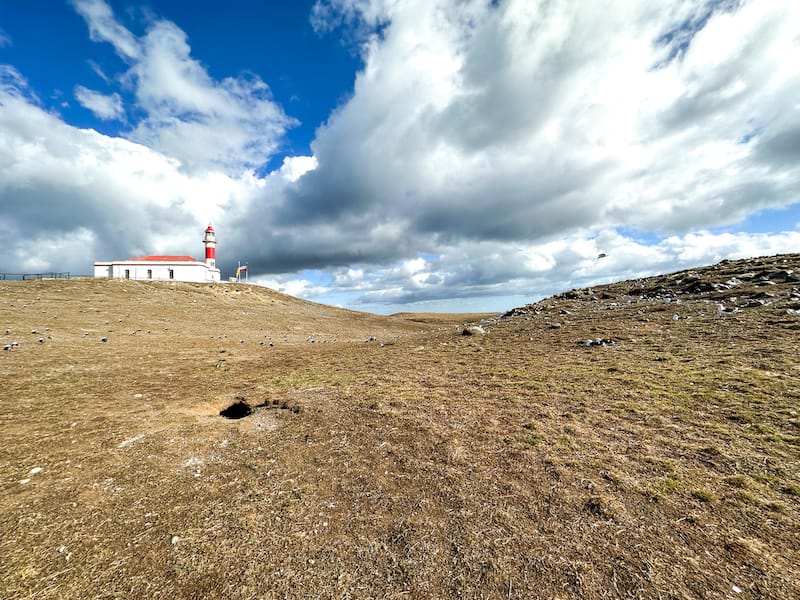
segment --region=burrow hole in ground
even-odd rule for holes
[[[273,399],[272,401],[266,400],[260,404],[255,405],[251,405],[245,400],[238,397],[236,401],[224,409],[219,412],[220,416],[227,419],[241,419],[251,415],[257,410],[272,409],[287,410],[295,414],[299,414],[302,410],[300,406],[288,404],[286,401],[281,401]]]

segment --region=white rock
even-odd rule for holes
[[[42,471],[43,469],[40,467],[34,467],[29,471],[29,475],[33,475],[38,473]]]

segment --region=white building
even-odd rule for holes
[[[203,242],[205,246],[205,263],[190,256],[170,256],[158,255],[137,257],[119,261],[99,261],[94,263],[94,278],[121,278],[139,280],[158,280],[196,282],[220,282],[220,272],[215,263],[215,253],[216,239],[214,229],[209,225],[205,232]]]

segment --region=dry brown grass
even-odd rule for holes
[[[679,304],[620,300],[633,283],[608,287],[608,300],[548,299],[521,315],[491,322],[486,336],[460,336],[462,322],[482,316],[400,315],[384,318],[309,304],[255,286],[172,284],[77,280],[0,283],[0,325],[21,347],[0,355],[0,563],[0,596],[7,598],[160,597],[305,598],[795,598],[800,596],[800,386],[798,318],[786,314],[790,284],[773,286],[774,304],[720,316],[711,297],[688,297]],[[263,406],[242,420],[223,420],[218,412],[238,399]],[[582,341],[598,337],[614,338],[614,346],[586,347]]]

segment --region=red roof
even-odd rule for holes
[[[198,260],[190,256],[178,256],[156,255],[152,255],[150,256],[146,256],[131,258],[127,260],[130,261],[162,262],[199,262]]]

